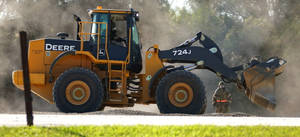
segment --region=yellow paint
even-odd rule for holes
[[[129,32],[129,37],[128,46],[129,44],[128,49],[128,54],[126,58],[127,65],[128,64],[130,63],[130,57],[131,51],[130,53],[131,49],[131,38],[132,32],[131,34],[132,30],[130,27]]]
[[[150,101],[154,101],[154,98],[151,98],[148,93],[149,92],[148,89],[150,82],[151,78],[150,80],[149,77],[153,78],[153,77],[157,71],[164,67],[162,60],[159,58],[158,53],[158,45],[154,45],[154,50],[152,51],[147,51],[145,57],[145,66],[146,66],[145,70],[145,74],[143,75],[142,76],[142,85],[143,89],[142,93],[142,97],[140,101],[143,103],[146,103]]]
[[[98,11],[99,10],[102,10],[102,6],[97,6]]]
[[[147,51],[145,56],[146,68],[146,73],[144,74],[149,75],[153,76],[159,69],[163,68],[163,65],[164,67],[162,60],[159,58],[158,53],[158,45],[156,49],[155,47],[153,51]]]
[[[45,83],[45,74],[43,73],[30,73],[30,83],[33,85],[44,85]],[[18,71],[14,71],[12,74],[13,82],[13,84],[18,85],[23,85],[23,71],[21,70],[16,70]]]
[[[80,80],[75,80],[77,81],[72,81],[67,87],[65,91],[65,95],[67,99],[71,104],[78,105],[82,105],[87,102],[90,97],[90,93],[91,94],[89,86],[84,82]],[[81,97],[83,98],[78,98]],[[81,93],[82,92],[84,93]]]
[[[108,13],[121,14],[129,14],[132,12],[130,11],[123,11],[109,10],[105,10],[101,9],[103,10],[92,10],[93,13]]]
[[[53,103],[52,91],[53,83],[46,83],[45,80],[45,74],[43,73],[30,73],[30,77],[31,87],[32,92],[34,93],[45,100],[50,103]],[[13,84],[18,88],[22,90],[24,90],[23,81],[23,71],[21,70],[16,70],[18,71],[14,71],[12,75],[13,80]]]
[[[44,60],[45,56],[44,46],[40,46],[43,45],[45,45],[45,41],[41,39],[39,40],[33,40],[29,42],[30,47],[29,48],[28,52],[28,56],[30,72],[41,73],[45,73],[45,66],[40,64],[44,64]]]

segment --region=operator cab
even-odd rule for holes
[[[136,21],[138,21],[138,12],[133,10],[127,11],[107,10],[103,10],[100,6],[95,10],[91,10],[89,13],[92,19],[92,20],[89,44],[88,44],[90,48],[88,49],[97,59],[104,60],[108,59],[110,60],[125,61],[129,61],[129,64],[127,65],[127,69],[133,72],[138,73],[142,70],[142,66],[141,47],[139,39],[139,36],[136,24]]]

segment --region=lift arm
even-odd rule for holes
[[[237,76],[235,72],[230,68],[223,63],[223,57],[221,51],[215,42],[201,32],[199,32],[195,37],[190,40],[188,40],[176,47],[169,50],[164,50],[159,52],[159,57],[164,61],[170,63],[188,63],[197,64],[197,61],[199,66],[198,68],[207,69],[208,69],[215,73],[219,76],[233,82],[237,81]],[[203,47],[197,46],[191,46],[197,41],[199,40],[200,45],[203,45]]]
[[[170,63],[188,63],[192,64],[171,69],[171,71],[179,69],[184,70],[203,69],[207,69],[213,72],[218,76],[225,82],[232,82],[237,83],[239,88],[244,88],[246,96],[254,103],[262,106],[270,110],[274,110],[276,105],[274,97],[274,91],[275,77],[283,72],[286,61],[281,58],[277,57],[273,57],[264,62],[260,62],[257,60],[252,60],[251,62],[247,63],[234,67],[229,67],[223,63],[223,59],[222,54],[218,46],[208,37],[200,32],[194,37],[190,40],[188,40],[176,47],[169,50],[158,51],[159,58],[165,62]],[[198,46],[192,46],[198,39],[202,47]],[[242,71],[242,73],[235,73],[238,71]]]

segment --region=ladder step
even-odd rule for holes
[[[122,80],[110,80],[110,82],[122,82]]]
[[[122,70],[111,70],[111,72],[116,73],[122,73]]]
[[[112,92],[111,91],[109,100],[111,101],[122,102],[124,97],[123,96],[122,94],[116,92]]]
[[[110,91],[114,92],[118,92],[122,90],[120,89],[110,89]]]
[[[109,99],[109,101],[114,102],[122,102],[122,100],[114,99]]]

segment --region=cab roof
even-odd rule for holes
[[[102,6],[97,6],[97,8],[91,11],[94,13],[115,13],[124,14],[128,14],[132,13],[133,10],[126,10],[120,9],[122,10],[118,9],[103,9]]]

